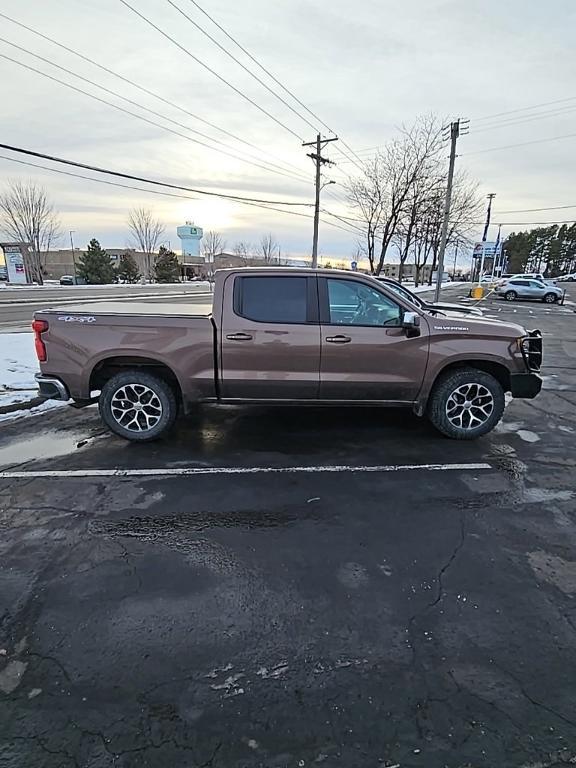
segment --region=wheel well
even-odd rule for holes
[[[182,391],[177,377],[170,367],[156,360],[148,358],[135,356],[117,356],[102,360],[94,367],[91,373],[89,387],[91,392],[95,390],[101,390],[105,383],[116,374],[126,370],[140,369],[148,373],[156,375],[170,384],[178,400],[182,403]]]
[[[491,374],[501,385],[504,391],[507,392],[511,390],[510,372],[506,366],[492,361],[482,360],[465,360],[450,364],[441,370],[436,379],[435,384],[440,377],[456,370],[467,368],[473,368]]]

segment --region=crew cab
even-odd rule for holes
[[[539,331],[526,332],[521,326],[472,316],[451,315],[419,307],[372,278],[358,273],[273,267],[218,270],[211,305],[160,304],[132,301],[83,304],[35,312],[33,327],[41,372],[37,377],[41,396],[73,401],[80,406],[98,400],[102,420],[114,432],[129,440],[144,441],[158,438],[170,429],[180,414],[189,412],[200,402],[405,406],[421,416],[426,415],[440,432],[452,438],[471,439],[489,432],[503,416],[505,391],[516,397],[534,398],[541,389],[542,340]]]

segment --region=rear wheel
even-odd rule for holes
[[[504,390],[496,378],[486,372],[471,368],[457,370],[442,376],[435,385],[428,401],[428,416],[433,425],[443,434],[454,439],[474,439],[490,432],[501,419],[505,406]]]
[[[517,296],[516,292],[512,290],[505,292],[504,296],[507,301],[512,301],[516,300]]]
[[[102,420],[112,431],[128,440],[142,442],[156,439],[165,434],[173,425],[179,410],[175,394],[170,384],[160,377],[137,370],[128,370],[115,375],[104,384],[99,401],[99,409]]]
[[[553,293],[546,293],[543,300],[546,303],[555,303],[558,299],[558,297]]]

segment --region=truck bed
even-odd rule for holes
[[[215,327],[212,317],[212,304],[184,304],[113,300],[104,302],[80,303],[35,312],[35,319],[47,321],[48,329],[41,335],[47,351],[47,360],[41,365],[42,374],[58,376],[64,381],[72,398],[80,400],[88,399],[92,391],[100,388],[101,377],[98,372],[105,368],[113,368],[126,363],[150,366],[164,365],[176,375],[185,400],[203,400],[215,397]]]
[[[190,304],[160,303],[137,301],[116,301],[112,300],[103,302],[88,302],[54,308],[46,311],[52,313],[57,312],[62,314],[119,315],[125,316],[130,315],[155,315],[185,317],[209,317],[212,312],[212,302],[201,304]]]

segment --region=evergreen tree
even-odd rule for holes
[[[129,283],[136,283],[141,277],[136,261],[133,255],[130,251],[125,251],[120,257],[118,268],[118,277],[122,282]]]
[[[116,270],[112,261],[104,249],[102,249],[98,240],[92,239],[88,245],[87,252],[80,257],[77,264],[77,273],[81,277],[89,284],[105,284],[115,282],[116,276]]]
[[[161,246],[154,264],[154,276],[157,282],[162,283],[180,282],[181,268],[176,255],[173,251]]]

